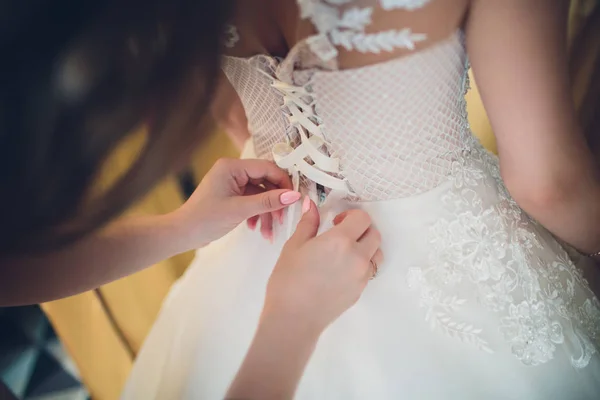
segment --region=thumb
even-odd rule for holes
[[[256,194],[239,198],[240,204],[240,210],[244,215],[245,218],[249,218],[253,216],[279,210],[284,208],[300,200],[301,194],[297,192],[284,189],[279,189],[277,190],[270,190]]]
[[[320,224],[320,216],[317,208],[313,201],[307,196],[304,200],[302,207],[303,214],[291,239],[301,244],[313,238],[317,235]]]

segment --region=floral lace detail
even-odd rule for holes
[[[477,303],[489,310],[501,315],[500,332],[517,358],[526,365],[537,366],[553,359],[557,346],[565,344],[564,349],[579,348],[571,353],[571,364],[577,368],[585,367],[600,345],[600,303],[590,290],[587,282],[564,250],[556,243],[547,243],[535,232],[543,232],[542,228],[525,214],[510,196],[502,182],[496,157],[486,152],[473,138],[470,150],[465,151],[464,157],[456,161],[451,179],[454,187],[443,196],[443,203],[456,218],[438,220],[430,229],[431,254],[429,267],[423,268],[411,268],[408,277],[408,286],[420,290],[421,304],[426,310],[426,319],[433,327],[450,336],[472,344],[481,350],[492,352],[491,347],[484,337],[483,329],[456,319],[456,312],[472,301],[460,297],[455,293],[473,293]],[[559,252],[549,260],[540,256],[546,246],[551,246]],[[568,338],[571,346],[565,345]]]
[[[239,42],[240,38],[238,30],[236,26],[230,24],[226,24],[225,26],[223,40],[223,44],[225,47],[230,49],[234,47]]]
[[[371,24],[371,16],[373,12],[373,7],[351,7],[342,11],[336,7],[349,3],[353,0],[298,0],[301,18],[310,18],[319,33],[307,39],[307,43],[313,52],[324,61],[329,61],[335,58],[338,54],[336,46],[341,47],[349,51],[358,51],[364,53],[373,53],[390,52],[398,48],[414,49],[417,42],[425,40],[427,35],[414,33],[408,28],[397,30],[390,30],[374,33],[365,33],[366,27]],[[431,0],[380,0],[383,8],[387,10],[401,8],[412,10],[422,7]]]
[[[437,221],[430,229],[430,245],[429,266],[422,268],[410,268],[407,278],[409,287],[420,291],[421,304],[426,310],[426,319],[433,328],[487,352],[492,352],[483,330],[455,317],[461,308],[477,303],[487,310],[501,315],[500,332],[516,357],[525,365],[535,366],[551,361],[559,344],[571,353],[571,363],[576,369],[585,367],[600,347],[600,301],[595,297],[582,273],[575,265],[567,252],[553,238],[545,239],[546,232],[521,209],[511,197],[502,180],[497,158],[485,150],[467,128],[465,141],[467,145],[462,157],[454,162],[451,176],[452,188],[441,198],[445,206],[454,217]],[[553,248],[556,254],[542,257],[545,247]],[[457,293],[473,293],[474,299],[461,298]],[[468,75],[465,75],[464,93],[469,89]],[[465,100],[464,110],[467,119]]]
[[[410,11],[418,9],[423,7],[432,0],[380,0],[382,8],[386,10],[399,9],[405,9]]]

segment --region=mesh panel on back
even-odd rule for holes
[[[465,56],[461,40],[456,36],[431,48],[400,59],[353,70],[317,73],[314,78],[314,86],[317,114],[324,120],[327,138],[331,144],[331,151],[340,158],[343,173],[356,193],[364,200],[386,199],[414,195],[430,189],[441,183],[450,172],[453,161],[458,158],[464,146],[464,136],[468,131],[464,94]]]
[[[300,45],[281,64],[271,57],[259,56],[248,59],[225,57],[223,68],[243,102],[258,157],[270,158],[273,145],[291,138],[291,143],[298,143],[297,134],[287,121],[281,95],[271,87],[269,78],[258,70],[264,71],[280,80],[308,88],[313,93],[316,113],[321,117],[325,136],[330,144],[329,152],[333,156],[339,157],[343,175],[361,200],[382,200],[415,195],[436,187],[450,174],[453,162],[467,145],[469,132],[464,95],[466,74],[466,59],[462,32],[427,49],[393,60],[365,67],[339,71],[328,65],[321,65]]]
[[[270,57],[262,56],[258,56],[248,59],[232,57],[224,57],[222,69],[241,99],[248,121],[248,128],[251,133],[256,153],[262,158],[271,159],[271,149],[275,144],[284,140],[286,132],[289,128],[281,109],[283,103],[281,95],[271,88],[269,78],[259,71],[264,71],[272,75],[275,71],[276,61]]]

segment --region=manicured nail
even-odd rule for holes
[[[303,202],[302,209],[302,214],[304,214],[310,210],[311,206],[311,201],[309,197],[307,196],[306,196]]]
[[[285,205],[289,205],[294,203],[300,199],[302,195],[298,192],[293,191],[289,191],[282,194],[281,193],[280,200],[281,204]]]

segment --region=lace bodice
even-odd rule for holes
[[[308,164],[343,181],[347,191],[361,200],[379,200],[410,196],[432,189],[444,181],[451,172],[452,164],[466,147],[470,137],[464,96],[467,85],[467,62],[462,32],[458,31],[432,46],[405,56],[370,65],[342,70],[338,64],[339,51],[377,54],[402,49],[411,50],[428,36],[408,29],[388,29],[366,34],[374,7],[347,6],[348,0],[299,1],[301,16],[312,21],[319,32],[298,43],[284,60],[262,55],[249,58],[225,56],[223,70],[238,93],[245,108],[256,152],[259,157],[272,159],[275,144],[285,142],[294,148],[303,142],[302,137],[320,136],[318,151],[334,161],[335,167],[329,168],[303,153]],[[427,4],[428,0],[382,0],[370,2],[385,10],[399,9],[411,11]],[[229,26],[227,46],[233,47],[239,38],[237,31]],[[343,188],[340,182],[316,180],[326,187]]]
[[[399,199],[427,193],[447,185],[437,212],[448,213],[445,217],[438,216],[429,231],[428,262],[412,267],[407,275],[408,286],[420,293],[422,305],[427,310],[425,318],[433,328],[488,352],[494,350],[483,329],[470,320],[461,321],[461,310],[476,303],[502,318],[499,328],[514,355],[526,365],[541,365],[553,359],[558,344],[568,350],[574,368],[586,367],[596,352],[600,335],[600,304],[563,248],[519,208],[503,185],[497,160],[485,151],[470,132],[466,110],[465,94],[468,89],[468,64],[463,32],[459,29],[428,44],[429,34],[410,27],[397,26],[400,21],[411,22],[406,16],[433,5],[446,6],[451,2],[428,0],[298,0],[300,16],[312,22],[317,33],[299,42],[283,60],[262,54],[248,58],[225,56],[222,68],[242,100],[257,156],[274,160],[293,175],[295,186],[307,186],[309,194],[320,193],[318,186],[337,191],[354,200],[365,201]],[[233,49],[243,38],[234,26],[229,26],[226,46]],[[385,12],[402,13],[386,19]]]

